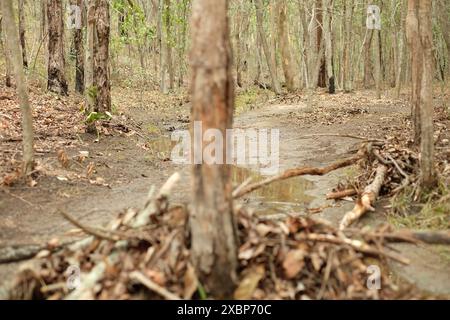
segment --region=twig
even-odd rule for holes
[[[139,271],[135,271],[131,273],[130,272],[129,278],[142,284],[149,289],[154,292],[158,294],[164,298],[168,300],[181,300],[181,298],[162,287],[157,284],[140,272]]]
[[[121,240],[121,238],[118,234],[114,233],[109,230],[87,226],[81,223],[67,213],[62,210],[57,211],[66,219],[70,222],[77,227],[81,229],[86,233],[90,235],[92,235],[98,238],[115,242]]]
[[[358,136],[347,134],[329,134],[326,133],[322,134],[317,134],[305,135],[300,138],[308,138],[320,136],[342,137],[344,137],[356,139],[371,142],[384,142],[385,140],[374,138],[370,138]]]
[[[326,199],[331,200],[335,200],[350,196],[356,195],[357,194],[357,190],[352,188],[353,189],[347,189],[345,190],[328,193],[326,196]]]
[[[241,190],[247,186],[253,179],[254,178],[250,177],[248,178],[243,182],[232,192],[232,196],[235,197],[239,194]]]
[[[358,240],[350,239],[346,237],[338,237],[331,234],[307,234],[297,236],[298,240],[306,240],[323,242],[327,242],[337,244],[343,244],[348,245],[360,252],[377,256],[385,256],[392,259],[397,261],[403,264],[409,264],[409,260],[389,252],[381,251],[373,248],[366,243],[362,241]]]

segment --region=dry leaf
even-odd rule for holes
[[[302,269],[305,263],[304,262],[305,253],[303,250],[297,249],[296,250],[292,250],[288,252],[283,262],[283,267],[287,278],[290,279],[294,278]]]
[[[265,273],[265,266],[261,264],[256,266],[252,267],[248,270],[244,271],[245,277],[241,281],[239,285],[234,294],[234,298],[237,300],[248,300],[252,298],[253,294],[257,288],[260,280],[264,277]]]

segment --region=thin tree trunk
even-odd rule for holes
[[[374,32],[374,69],[376,88],[376,95],[377,99],[381,99],[381,61],[380,48],[380,30],[373,30]]]
[[[7,34],[6,34],[4,25],[5,23],[4,19],[0,16],[0,43],[5,59],[5,86],[8,87],[12,87],[12,86],[11,63],[10,58],[11,55],[8,48],[8,45],[6,45],[7,39]]]
[[[158,36],[160,56],[160,91],[163,93],[167,93],[166,75],[167,73],[167,46],[165,45],[166,37],[163,26],[164,8],[164,0],[159,0],[159,12],[157,26],[158,32]]]
[[[28,96],[27,81],[23,69],[23,63],[19,41],[19,36],[14,19],[14,15],[12,5],[12,0],[1,0],[1,7],[3,14],[4,24],[7,35],[7,45],[11,54],[11,61],[13,66],[16,83],[17,91],[22,112],[23,149],[23,160],[22,173],[25,175],[29,174],[33,169],[34,162],[33,139],[33,131],[32,114]]]
[[[234,220],[232,206],[232,190],[230,166],[221,164],[203,164],[193,164],[192,175],[192,209],[190,217],[191,241],[192,248],[191,255],[200,281],[215,298],[230,298],[236,284],[237,254],[237,242],[234,226]],[[234,86],[232,78],[232,62],[227,13],[228,5],[228,0],[194,0],[192,11],[192,47],[191,58],[192,76],[191,85],[192,117],[193,121],[201,121],[203,130],[216,129],[225,137],[225,130],[232,127],[232,123],[234,99]],[[229,151],[225,142],[220,153],[224,155]],[[194,141],[194,147],[203,152],[203,148],[199,145],[198,141]]]
[[[94,84],[96,88],[96,98],[94,111],[99,112],[111,111],[110,77],[109,60],[110,23],[109,2],[108,0],[97,0],[96,12],[95,37],[96,41],[94,47],[94,54],[93,58],[94,68]]]
[[[19,0],[18,6],[19,8],[19,28],[20,42],[22,50],[23,66],[28,69],[28,63],[26,46],[25,27],[25,15],[24,4],[24,0]]]
[[[87,116],[92,112],[94,112],[95,107],[96,93],[96,89],[94,83],[94,53],[96,21],[96,0],[86,0],[86,19],[87,23],[85,56],[84,71],[85,99],[86,105],[85,112]],[[96,128],[94,123],[88,123],[87,126],[86,131],[90,133],[96,133]]]
[[[448,6],[448,0],[438,0],[437,3],[439,10],[439,20],[444,40],[446,44],[447,50],[447,62],[448,66],[449,76],[450,78],[450,18]]]
[[[187,33],[188,5],[187,0],[183,0],[183,5],[182,14],[183,20],[181,28],[182,28],[181,33],[181,45],[179,49],[179,59],[178,57],[179,63],[179,72],[178,81],[179,87],[182,87],[184,83],[184,79],[185,65],[184,61],[186,48]]]
[[[417,146],[420,145],[421,130],[420,111],[420,101],[421,83],[423,63],[422,51],[419,32],[418,7],[419,0],[408,0],[408,12],[406,20],[406,29],[408,44],[410,48],[411,58],[411,72],[412,84],[411,107],[411,114],[414,130],[414,142]]]
[[[63,95],[67,95],[68,91],[68,87],[65,75],[65,61],[64,38],[63,11],[62,2],[59,0],[48,0],[47,3],[48,37],[48,82],[47,86],[48,90]]]
[[[397,62],[397,68],[395,85],[396,89],[396,97],[399,98],[400,96],[401,86],[402,72],[403,68],[402,67],[405,54],[404,33],[404,25],[403,21],[406,16],[404,13],[406,10],[404,6],[404,0],[402,0],[400,7],[401,12],[402,12],[401,16],[401,20],[399,30],[397,34],[398,42],[398,47],[397,51],[398,55]]]
[[[295,80],[294,68],[295,66],[293,62],[291,53],[289,37],[287,22],[287,11],[286,0],[278,0],[277,4],[278,20],[278,30],[280,42],[280,46],[282,59],[282,65],[286,83],[287,91],[291,92],[295,90]]]
[[[422,61],[423,65],[422,72],[420,99],[421,142],[420,147],[421,155],[420,159],[421,171],[421,185],[425,188],[431,188],[435,186],[436,182],[436,174],[434,166],[434,139],[433,116],[434,112],[433,107],[433,78],[434,72],[433,63],[433,44],[432,21],[431,10],[432,6],[431,1],[425,0],[420,0],[418,10],[420,39],[422,47],[423,58]]]
[[[169,77],[169,89],[173,90],[175,81],[172,54],[172,43],[171,45],[172,37],[172,33],[171,4],[170,0],[165,0],[165,13],[164,17],[165,17],[164,21],[165,29],[165,42],[167,57],[167,69]]]
[[[278,80],[276,74],[276,67],[272,59],[271,51],[268,45],[266,37],[264,33],[263,24],[263,5],[261,0],[255,0],[254,3],[255,3],[257,23],[257,27],[264,53],[268,67],[272,83],[272,88],[276,94],[281,94],[281,88]]]
[[[83,33],[83,29],[77,27],[73,29],[73,40],[75,52],[75,91],[83,95],[84,91],[84,50]],[[71,3],[78,6],[80,8],[82,16],[81,18],[82,24],[84,20],[83,16],[84,10],[83,0],[71,0]]]
[[[335,84],[333,66],[333,50],[332,45],[331,22],[331,14],[333,11],[334,0],[323,0],[323,6],[324,10],[323,19],[323,29],[325,45],[325,55],[326,71],[328,82],[328,89],[330,94],[335,93]]]
[[[370,51],[373,35],[374,33],[372,29],[368,29],[367,32],[366,36],[366,40],[364,44],[364,77],[363,81],[364,85],[364,88],[368,89],[370,88],[372,84],[373,76],[372,71],[373,71],[371,55],[371,49]]]
[[[351,42],[352,40],[351,35],[352,29],[352,24],[353,0],[344,0],[344,40],[345,46],[344,44],[343,70],[342,68],[343,76],[343,86],[345,92],[351,92],[353,88],[352,87],[351,64],[350,60],[351,56]]]

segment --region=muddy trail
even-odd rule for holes
[[[44,155],[44,161],[55,169],[53,174],[40,177],[34,187],[19,185],[0,188],[0,246],[43,244],[55,238],[62,242],[81,236],[73,231],[74,227],[56,212],[62,209],[87,225],[98,226],[109,222],[113,216],[130,208],[140,208],[145,202],[151,185],[158,187],[176,170],[183,176],[173,195],[172,203],[186,203],[190,193],[189,167],[174,165],[169,159],[173,143],[169,140],[172,130],[187,128],[190,109],[189,103],[183,101],[159,111],[158,106],[120,104],[120,113],[130,120],[126,124],[135,129],[136,133],[98,137],[86,134],[78,136],[79,146],[65,150],[69,159],[75,159],[80,153],[88,156],[82,169],[74,162],[67,168],[61,168],[55,153]],[[323,166],[349,156],[362,142],[346,135],[381,138],[393,127],[401,127],[410,112],[404,100],[375,100],[371,91],[349,95],[339,94],[332,96],[322,93],[311,96],[306,95],[266,101],[263,105],[242,110],[235,117],[234,128],[280,129],[280,171],[301,166]],[[353,201],[338,201],[326,200],[326,194],[336,187],[338,183],[357,175],[356,166],[337,170],[321,177],[299,177],[269,185],[239,200],[240,204],[250,207],[258,214],[270,216],[282,214],[310,215],[325,219],[336,225],[347,211],[353,207]],[[436,294],[450,294],[450,260],[436,247],[425,245],[415,246],[402,244],[395,247],[412,263],[407,266],[391,264],[392,276],[416,285],[418,289]],[[386,223],[385,208],[389,203],[383,200],[378,203],[376,212],[367,215],[357,223],[356,227]],[[233,167],[233,179],[236,186],[251,176],[256,180],[262,178],[259,173],[248,167]],[[19,263],[0,264],[0,282],[8,280]],[[84,172],[86,163],[93,163],[89,179],[71,179],[71,172]]]

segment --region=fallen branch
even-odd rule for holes
[[[173,188],[178,182],[180,179],[180,175],[177,171],[168,179],[162,187],[157,195],[153,199],[152,194],[154,192],[151,192],[149,198],[146,203],[143,210],[137,215],[131,225],[134,228],[136,228],[147,225],[150,221],[151,216],[159,214],[163,211],[167,209],[168,203],[168,198]]]
[[[162,287],[157,284],[140,272],[139,271],[135,271],[131,273],[130,272],[129,278],[142,284],[149,289],[154,292],[158,294],[164,298],[168,300],[181,300],[181,298],[174,294],[170,292],[166,289]]]
[[[376,171],[376,175],[372,183],[367,186],[364,191],[361,198],[362,199],[358,199],[352,211],[347,212],[341,221],[339,229],[343,230],[357,220],[368,211],[375,211],[373,205],[377,198],[386,176],[387,171],[387,167],[384,165],[379,165]]]
[[[345,190],[328,193],[326,196],[326,199],[329,200],[337,200],[345,197],[357,195],[357,191],[354,189],[347,189]]]
[[[235,198],[243,197],[242,196],[258,189],[274,182],[279,181],[298,176],[307,175],[316,175],[321,176],[326,174],[337,169],[349,166],[355,163],[363,157],[363,153],[358,151],[358,154],[352,157],[332,163],[332,164],[321,168],[319,167],[305,167],[290,169],[281,174],[268,178],[262,181],[250,184],[243,188],[232,196]]]
[[[59,211],[58,211],[62,216],[74,225],[82,230],[87,234],[92,235],[98,238],[115,242],[120,240],[121,238],[119,235],[112,232],[108,230],[94,227],[87,226],[81,223],[67,213],[61,210]]]
[[[347,134],[331,134],[324,133],[326,134],[317,134],[305,135],[300,138],[308,138],[321,136],[326,137],[344,137],[349,138],[366,141],[371,142],[384,142],[385,140],[374,138],[370,138],[358,136]]]
[[[363,241],[351,239],[346,237],[339,237],[329,234],[306,234],[304,235],[300,235],[296,238],[299,240],[304,240],[324,242],[339,244],[348,245],[357,251],[368,254],[378,256],[385,256],[392,259],[397,261],[403,264],[409,264],[409,260],[393,253],[379,250],[375,249]]]
[[[12,246],[8,246],[0,247],[0,264],[14,262],[29,259],[35,256],[39,252],[47,247],[46,245],[22,245],[24,246],[17,245]]]

